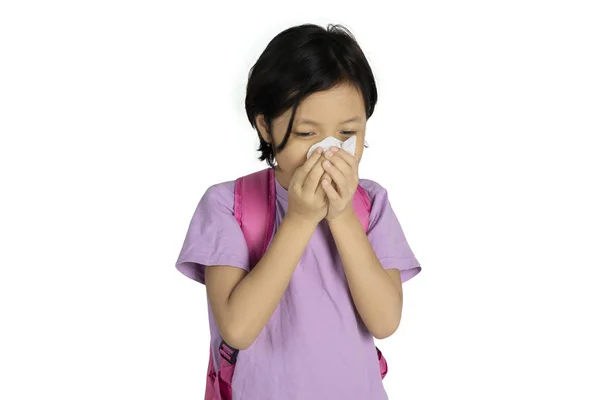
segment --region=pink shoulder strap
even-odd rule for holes
[[[249,252],[250,268],[254,267],[265,253],[273,232],[275,217],[275,189],[276,191],[274,171],[271,167],[237,179],[235,183],[235,195],[234,214],[236,219],[240,225],[248,247]]]
[[[369,198],[364,188],[359,185],[355,193],[353,200],[353,205],[355,212],[366,233],[368,231],[370,215],[371,207],[371,203]]]

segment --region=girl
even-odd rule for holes
[[[194,213],[176,266],[183,274],[206,285],[208,299],[213,367],[219,369],[219,347],[222,341],[238,351],[232,381],[228,383],[234,400],[386,400],[373,337],[383,339],[393,334],[399,326],[403,304],[402,283],[419,273],[422,268],[410,248],[389,202],[386,190],[374,181],[358,178],[358,166],[363,152],[367,120],[372,115],[377,99],[377,92],[371,68],[353,36],[341,26],[322,27],[307,24],[284,30],[270,42],[250,72],[245,105],[250,124],[258,131],[260,157],[274,170],[276,190],[275,230],[266,253],[252,269],[249,263],[248,248],[242,231],[234,215],[234,181],[215,184],[207,190]],[[353,210],[352,199],[359,185],[366,191],[372,206],[366,233]],[[310,147],[329,137],[345,140],[353,136],[357,139],[355,156],[335,146],[327,151],[316,150],[307,158]]]

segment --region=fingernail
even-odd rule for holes
[[[335,153],[340,149],[337,147],[333,147],[330,151],[334,153]]]
[[[321,154],[323,151],[324,150],[320,147],[319,146],[316,150],[317,153]]]
[[[327,168],[331,167],[331,163],[329,161],[325,161],[324,164],[325,167]]]
[[[325,153],[326,157],[330,157],[334,155],[333,154],[331,150],[329,150]]]

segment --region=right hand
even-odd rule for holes
[[[298,167],[291,178],[288,189],[288,209],[287,214],[292,217],[297,217],[305,221],[317,224],[327,215],[328,207],[325,193],[320,183],[325,173],[322,163],[325,158],[322,153],[322,149],[318,147],[311,155],[302,166]]]

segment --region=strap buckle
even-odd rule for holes
[[[223,358],[232,365],[236,363],[238,354],[239,354],[239,350],[229,346],[223,339],[219,347],[219,352],[222,358]]]

